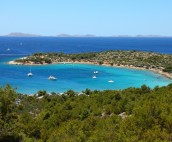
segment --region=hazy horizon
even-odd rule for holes
[[[24,36],[29,37],[172,37],[172,36],[160,35],[102,35],[86,34],[71,34],[63,33],[52,35],[46,35],[31,33],[15,32],[10,32],[12,33],[3,34],[5,35],[0,35],[0,36],[15,37],[24,37],[22,36],[26,37]]]

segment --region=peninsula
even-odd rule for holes
[[[14,64],[19,65],[17,64],[28,65],[42,65],[49,64],[68,63],[80,63],[87,64],[104,65],[109,66],[120,67],[138,69],[143,69],[152,71],[163,75],[169,78],[172,78],[172,55],[163,54],[151,52],[135,51],[136,50],[128,51],[116,50],[114,51],[107,51],[99,52],[81,53],[75,54],[55,53],[36,53],[32,55],[13,61],[10,61],[9,64]]]

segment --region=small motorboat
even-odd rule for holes
[[[114,81],[112,80],[107,81],[110,83],[114,83]]]
[[[57,80],[57,78],[53,76],[49,76],[48,79],[51,80]]]
[[[10,51],[10,48],[7,48],[7,51]]]
[[[94,76],[91,78],[95,79],[98,77]]]
[[[100,73],[97,71],[92,72],[95,74],[96,74]]]

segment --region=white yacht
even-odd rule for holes
[[[95,74],[96,74],[100,73],[97,71],[92,72]]]
[[[95,79],[98,77],[94,76],[91,78]]]
[[[110,83],[114,83],[114,81],[112,80],[107,81]]]
[[[56,80],[57,78],[51,75],[51,76],[48,77],[49,80]]]

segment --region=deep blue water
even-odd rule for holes
[[[53,52],[53,51],[69,53],[94,52],[109,50],[136,50],[157,52],[161,53],[172,54],[172,38],[72,38],[38,37],[34,38],[4,37],[0,37],[0,70],[1,74],[0,79],[0,86],[4,86],[9,82],[13,87],[17,87],[19,92],[26,93],[35,93],[39,90],[45,90],[49,92],[63,92],[72,89],[76,91],[81,91],[87,88],[94,89],[102,90],[109,89],[123,89],[129,87],[139,87],[144,84],[145,84],[153,88],[153,87],[157,85],[162,86],[171,83],[171,80],[167,79],[160,75],[147,71],[136,70],[106,67],[90,65],[71,64],[67,64],[39,66],[32,66],[32,71],[34,76],[30,78],[26,76],[29,71],[29,66],[25,66],[7,65],[6,62],[15,59],[37,52]],[[53,75],[57,77],[57,81],[51,81],[47,79],[49,75]],[[94,70],[98,70],[100,73],[98,74],[96,80],[92,78]],[[108,80],[112,80],[110,79],[114,80],[114,83],[109,83]],[[7,51],[8,47],[11,50]]]
[[[35,37],[31,38],[17,37],[0,37],[0,54],[30,54],[36,52],[51,52],[55,51],[69,53],[91,52],[95,52],[109,50],[133,50],[150,51],[164,53],[171,54],[172,52],[172,38],[130,38],[116,38],[118,37],[114,38],[113,37],[109,38],[68,38],[46,37]],[[6,51],[8,47],[12,50],[10,52]]]

